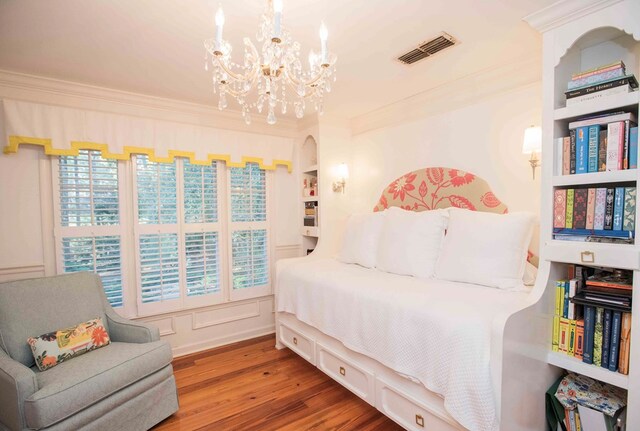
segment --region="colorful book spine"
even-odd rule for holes
[[[620,87],[629,86],[635,89],[638,85],[637,81],[634,75],[624,75],[626,76],[617,77],[582,87],[566,91],[565,96],[567,100],[587,95],[606,91]]]
[[[586,229],[587,202],[588,194],[588,190],[584,188],[575,189],[574,196],[574,201],[573,228],[575,229]]]
[[[572,319],[568,319],[569,321],[569,333],[567,354],[570,356],[574,356],[575,352],[576,334],[576,321]]]
[[[569,281],[569,299],[568,304],[567,313],[566,317],[572,320],[576,319],[575,304],[571,300],[575,295],[577,291],[578,285],[579,280],[575,278],[570,280]]]
[[[638,159],[638,127],[631,127],[629,134],[629,169],[637,169]]]
[[[554,315],[553,320],[553,328],[552,347],[552,351],[557,352],[559,349],[559,322],[560,316],[556,315]]]
[[[609,171],[622,169],[624,137],[624,122],[621,121],[609,123],[607,126],[607,170]]]
[[[595,212],[596,188],[589,188],[587,195],[587,201],[586,224],[586,229],[594,229],[595,219]]]
[[[567,280],[565,280],[564,283],[563,307],[563,311],[562,315],[564,318],[568,318],[570,299],[569,301],[570,295],[570,282]]]
[[[604,223],[606,203],[606,188],[597,188],[596,191],[595,206],[594,225],[594,229],[600,230],[604,230]]]
[[[604,229],[609,230],[613,229],[613,222],[614,204],[614,200],[615,188],[607,188],[605,204],[605,208]]]
[[[598,172],[606,171],[607,149],[607,130],[601,130],[599,135],[598,154],[599,152],[598,159]]]
[[[565,218],[565,228],[569,228],[569,229],[573,228],[573,213],[574,203],[575,189],[567,189],[566,213]]]
[[[600,125],[594,125],[588,127],[588,161],[587,172],[598,172],[599,142]]]
[[[614,202],[613,223],[612,230],[622,230],[624,210],[624,193],[625,195],[624,187],[615,187]]]
[[[572,128],[569,132],[570,136],[569,135],[570,141],[570,174],[575,174],[576,172],[576,130]]]
[[[593,364],[597,366],[601,366],[602,346],[603,327],[604,311],[603,307],[597,307],[595,312],[594,329],[593,352],[592,354]]]
[[[556,292],[555,311],[555,315],[561,316],[563,315],[564,299],[564,281],[560,280],[556,282]]]
[[[574,352],[574,356],[582,361],[583,354],[584,344],[584,321],[585,320],[581,319],[576,321],[576,343]]]
[[[554,192],[554,227],[562,228],[565,227],[566,207],[567,189],[556,189]]]
[[[621,78],[625,76],[625,69],[617,67],[597,73],[590,75],[585,76],[569,81],[568,86],[568,90],[573,90],[582,87],[592,85],[608,80],[612,79]]]
[[[631,313],[623,313],[622,318],[620,334],[620,343],[619,364],[618,371],[625,375],[629,373],[629,364],[630,342],[630,333],[631,329],[632,317]]]
[[[611,330],[611,339],[610,352],[609,365],[608,369],[611,371],[617,371],[618,367],[618,362],[620,339],[621,322],[622,318],[620,311],[613,311],[612,317]]]
[[[563,153],[562,162],[562,175],[568,175],[571,173],[570,168],[571,157],[570,148],[570,138],[565,136],[562,140],[562,155]]]
[[[559,342],[558,347],[559,351],[566,354],[568,350],[569,340],[569,319],[562,317],[559,320]]]
[[[611,333],[611,329],[612,311],[608,309],[604,309],[603,332],[602,346],[601,363],[602,368],[608,368],[609,364],[610,347]]]
[[[636,201],[637,190],[636,187],[624,187],[624,199],[623,224],[622,228],[626,231],[635,231],[635,223]]]
[[[619,68],[626,69],[625,63],[621,60],[620,60],[604,65],[599,66],[594,68],[572,74],[572,80],[579,79],[588,76],[590,76]]]
[[[576,129],[576,174],[588,173],[589,142],[589,127],[580,127]]]
[[[584,341],[583,362],[588,364],[592,364],[593,362],[594,334],[595,330],[595,308],[591,306],[584,306]]]

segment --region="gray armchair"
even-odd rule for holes
[[[155,328],[122,318],[115,313],[106,299],[100,278],[93,273],[83,272],[43,278],[0,283],[0,430],[16,431],[30,429],[63,430],[147,430],[178,410],[177,392],[171,364],[172,354],[168,343],[159,340],[159,331]],[[75,325],[101,316],[111,340],[111,344],[71,359],[43,372],[36,367],[26,338]]]

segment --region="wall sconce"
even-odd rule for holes
[[[522,150],[523,154],[530,155],[529,162],[532,168],[533,178],[535,181],[535,172],[536,168],[540,165],[540,161],[537,155],[541,152],[542,146],[542,133],[540,127],[531,126],[524,130],[524,138]]]
[[[333,182],[333,192],[340,192],[344,193],[345,188],[346,184],[346,179],[348,179],[349,175],[348,167],[345,162],[337,166],[334,169],[334,175],[337,180]]]

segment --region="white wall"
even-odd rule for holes
[[[402,124],[371,130],[348,138],[349,126],[332,119],[322,119],[320,123],[320,148],[322,171],[329,176],[332,166],[344,161],[349,164],[350,175],[344,196],[330,191],[330,180],[320,184],[327,198],[323,198],[322,245],[323,251],[332,252],[339,243],[342,225],[349,212],[367,212],[372,210],[385,186],[398,177],[410,171],[425,167],[438,166],[457,168],[471,172],[485,179],[499,198],[513,211],[531,211],[538,214],[540,202],[540,170],[534,182],[528,159],[521,151],[524,129],[532,124],[541,125],[541,84],[535,83],[487,97],[479,101]],[[537,234],[532,248],[537,249]]]

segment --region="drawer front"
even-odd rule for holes
[[[305,336],[281,323],[280,326],[280,337],[282,343],[302,357],[314,365],[316,365],[315,360],[315,341],[309,337]]]
[[[549,261],[609,267],[627,269],[636,269],[640,268],[640,254],[631,246],[614,244],[600,243],[574,242],[554,240],[548,242],[545,250],[546,254],[545,258]]]
[[[378,379],[376,382],[376,407],[384,414],[406,429],[418,431],[456,431],[465,429],[451,419],[447,419],[433,413],[428,409],[416,401],[409,398],[403,395],[398,391]]]
[[[339,355],[319,343],[317,345],[317,367],[335,380],[360,397],[372,405],[375,403],[375,382],[373,373],[359,366],[353,364],[343,357]]]

